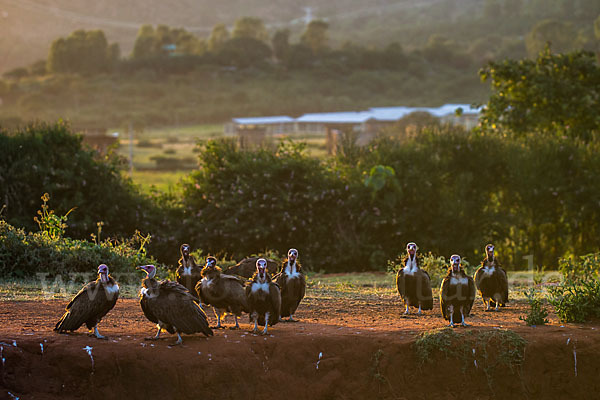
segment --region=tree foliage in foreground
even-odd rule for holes
[[[482,81],[490,81],[492,94],[482,113],[482,129],[487,132],[499,132],[510,135],[523,136],[530,134],[554,134],[587,140],[591,139],[600,129],[600,70],[595,55],[590,52],[580,51],[564,54],[553,54],[548,47],[537,55],[537,59],[507,60],[500,62],[492,62],[479,72]]]

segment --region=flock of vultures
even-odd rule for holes
[[[177,282],[167,280],[159,281],[155,280],[156,268],[153,264],[136,267],[146,273],[139,296],[142,310],[147,319],[156,324],[158,329],[155,336],[147,339],[158,339],[163,329],[178,336],[177,345],[182,343],[181,334],[201,333],[207,336],[214,335],[202,305],[212,305],[218,324],[213,329],[223,328],[221,319],[229,313],[235,317],[235,326],[230,329],[239,329],[238,319],[243,312],[248,313],[254,325],[253,333],[259,333],[258,325],[265,325],[262,334],[267,334],[268,327],[280,322],[296,322],[294,314],[305,294],[306,280],[298,259],[298,250],[292,248],[288,252],[288,256],[279,267],[274,261],[263,258],[248,258],[223,272],[214,257],[208,256],[202,269],[190,254],[190,245],[184,244],[180,247],[181,255],[176,273]],[[453,328],[459,320],[462,326],[466,326],[465,317],[469,315],[478,289],[488,311],[497,310],[508,302],[508,287],[507,274],[494,257],[494,246],[490,244],[485,247],[486,256],[475,274],[475,279],[467,275],[461,266],[461,256],[451,255],[449,271],[442,282],[439,293],[442,316]],[[53,329],[60,333],[77,330],[85,323],[91,334],[100,339],[106,338],[98,332],[98,323],[115,305],[119,295],[119,284],[110,276],[108,268],[104,263],[98,267],[98,278],[84,286],[67,305],[65,313]],[[433,310],[433,298],[429,274],[420,268],[416,244],[412,242],[407,244],[407,255],[403,260],[396,277],[397,289],[406,306],[404,314],[410,314],[409,307],[418,308],[419,315],[425,310]]]

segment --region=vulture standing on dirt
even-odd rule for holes
[[[440,290],[440,302],[442,314],[445,319],[450,321],[449,326],[454,327],[455,325],[454,321],[460,319],[462,326],[469,326],[464,322],[465,316],[469,316],[476,294],[475,284],[472,278],[467,275],[461,267],[460,263],[461,259],[459,255],[452,255],[450,259],[451,265],[445,278],[443,279]]]
[[[195,289],[197,282],[201,280],[201,268],[196,263],[194,257],[190,255],[190,246],[187,244],[182,244],[180,248],[181,257],[178,261],[179,265],[176,271],[176,276],[177,282],[187,288],[192,295],[196,296],[196,291]]]
[[[98,268],[98,278],[94,281],[88,283],[79,291],[66,307],[66,312],[55,326],[54,330],[60,333],[77,330],[84,322],[92,335],[93,328],[93,335],[99,339],[107,339],[99,333],[97,325],[101,320],[115,305],[119,296],[119,287],[116,281],[109,274],[108,266],[102,263]]]
[[[433,299],[429,273],[420,268],[417,256],[416,257],[417,245],[413,242],[407,243],[407,251],[408,255],[403,260],[400,268],[397,273],[396,280],[396,287],[405,304],[405,310],[404,314],[410,314],[409,307],[418,307],[418,312],[419,316],[423,310],[429,310],[433,309]]]
[[[486,307],[486,311],[492,311],[491,307],[495,307],[495,311],[498,311],[499,305],[504,306],[508,301],[508,284],[507,275],[504,269],[500,265],[494,255],[494,248],[493,244],[488,244],[485,249],[486,251],[486,257],[481,263],[481,267],[475,272],[475,282]]]
[[[155,279],[156,269],[154,265],[136,267],[146,272],[146,276],[142,281],[142,288],[140,292],[140,305],[146,317],[152,322],[156,323],[158,330],[156,336],[146,339],[153,340],[158,339],[163,328],[172,334],[176,332],[178,339],[175,344],[182,344],[181,333],[190,334],[201,332],[206,336],[212,336],[213,332],[209,327],[205,313],[198,303],[197,299],[183,286],[178,283],[167,280],[159,282]]]
[[[298,254],[298,250],[293,248],[288,251],[288,258],[283,261],[281,270],[278,275],[273,278],[280,287],[281,297],[281,313],[280,317],[289,317],[287,322],[298,322],[292,317],[298,307],[305,294],[306,282],[301,266],[297,260]]]
[[[216,259],[213,257],[207,257],[206,262],[206,266],[201,270],[202,280],[198,282],[195,289],[202,303],[213,307],[217,321],[216,329],[222,328],[221,320],[227,313],[235,315],[235,325],[232,329],[239,329],[238,319],[242,312],[248,312],[248,308],[246,295],[243,283],[239,278],[229,275],[223,274],[220,268],[216,264]]]
[[[256,262],[256,271],[250,283],[246,288],[246,292],[250,314],[250,320],[254,322],[254,326],[253,333],[258,333],[258,324],[264,324],[263,335],[267,334],[268,326],[274,325],[278,322],[281,311],[281,295],[278,285],[272,282],[271,278],[267,272],[267,261],[260,257]]]
[[[256,261],[261,257],[250,257],[242,260],[237,264],[229,267],[223,271],[224,274],[231,275],[236,275],[242,277],[246,279],[250,279],[256,271]],[[267,273],[271,276],[276,273],[278,266],[277,262],[271,259],[265,258],[267,262]]]

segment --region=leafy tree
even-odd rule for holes
[[[59,38],[52,43],[49,54],[47,64],[48,70],[55,73],[63,73],[67,72],[72,73],[93,74],[110,70],[114,49],[110,50],[105,36],[103,32],[99,30],[90,31],[78,30],[71,33],[67,38]]]
[[[279,61],[283,61],[289,56],[290,46],[289,39],[290,33],[289,29],[281,29],[276,31],[272,38],[271,43],[273,50],[274,55]]]
[[[306,29],[302,35],[301,34],[300,43],[306,46],[312,50],[314,54],[318,54],[323,52],[329,48],[328,43],[328,30],[329,26],[327,22],[320,20],[313,20],[307,25]]]
[[[484,132],[499,132],[521,136],[531,133],[560,134],[589,140],[600,127],[600,117],[597,112],[600,107],[600,69],[593,53],[580,51],[564,54],[554,54],[547,48],[538,55],[537,60],[508,60],[501,62],[492,62],[479,72],[482,81],[490,80],[492,93],[480,119]]]
[[[232,34],[232,38],[249,38],[264,42],[268,42],[268,34],[264,25],[261,19],[253,17],[243,17],[236,20],[234,26]]]
[[[528,52],[531,57],[535,57],[549,43],[553,50],[560,53],[573,50],[577,37],[577,33],[570,24],[551,19],[547,19],[539,22],[532,29],[526,37],[525,41]]]
[[[594,31],[596,39],[600,40],[600,15],[595,19],[594,24]]]
[[[468,67],[471,63],[471,61],[465,53],[461,52],[459,48],[455,42],[441,35],[435,34],[430,36],[426,45],[422,51],[424,57],[431,63],[444,65],[448,65],[455,68],[462,69]]]
[[[226,41],[227,42],[230,38],[229,32],[224,24],[217,24],[213,29],[208,39],[207,45],[207,49],[212,52],[216,52],[220,50]]]
[[[136,38],[132,55],[133,59],[142,59],[172,55],[200,55],[204,53],[206,49],[206,44],[199,38],[184,29],[178,28],[171,28],[165,25],[160,25],[155,29],[149,25],[143,25],[140,29]]]
[[[135,40],[133,49],[132,54],[132,58],[137,59],[145,58],[153,56],[154,52],[154,29],[152,25],[142,25],[139,30]]]
[[[263,62],[271,56],[271,50],[264,42],[248,37],[236,37],[238,38],[233,38],[224,43],[221,49],[218,53],[218,59],[221,64],[235,66],[241,68],[258,65]]]

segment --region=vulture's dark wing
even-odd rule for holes
[[[148,320],[154,323],[158,323],[158,319],[152,312],[152,308],[148,303],[149,300],[140,295],[140,305],[144,314]]]
[[[478,268],[474,276],[475,281],[477,288],[479,288],[481,287],[481,283],[484,278],[483,266],[482,266]]]
[[[445,319],[449,320],[449,316],[447,312],[447,300],[448,292],[450,284],[450,278],[451,277],[447,276],[443,279],[440,289],[440,305],[442,314]]]
[[[276,318],[270,318],[269,325],[273,325],[277,323],[281,314],[281,297],[280,290],[277,284],[271,283],[269,286],[269,301],[270,299],[272,309],[276,316]]]
[[[232,310],[238,307],[240,307],[243,312],[248,312],[248,303],[246,293],[243,286],[243,282],[236,277],[225,275],[221,275],[224,290],[226,294],[227,300],[232,306]]]
[[[159,320],[175,327],[179,332],[189,334],[200,332],[208,336],[212,336],[213,332],[209,327],[206,315],[204,311],[199,305],[196,300],[185,287],[176,282],[168,281],[164,281],[160,283],[160,294],[156,299],[152,299],[152,312]]]
[[[465,315],[469,315],[473,305],[476,295],[476,289],[474,280],[469,276],[467,276],[468,284],[468,297],[465,302],[464,309],[464,313]]]
[[[427,310],[431,310],[433,307],[433,296],[431,286],[431,282],[429,274],[425,271],[419,268],[419,275],[418,273],[419,278],[420,288],[421,289],[420,298],[422,309]]]
[[[281,292],[285,292],[286,288],[286,277],[284,271],[280,272],[271,279],[280,287]]]
[[[507,303],[508,303],[508,282],[507,275],[506,271],[502,268],[498,267],[498,271],[500,274],[500,293],[502,293],[503,299],[503,305]]]
[[[305,274],[300,274],[300,279],[299,277],[300,283],[299,281],[300,288],[300,292],[298,298],[298,305],[302,299],[303,299],[305,295],[306,285],[306,279],[304,275]]]
[[[66,312],[55,326],[55,330],[60,331],[76,330],[83,324],[89,321],[95,325],[99,319],[100,319],[113,308],[116,303],[119,293],[115,293],[109,301],[103,287],[99,280],[88,283],[79,291],[69,303],[66,308]]]
[[[401,267],[398,271],[396,277],[396,284],[397,290],[400,295],[400,296],[404,298],[406,292],[405,289],[405,282],[404,269]]]
[[[202,280],[199,280],[196,285],[195,288],[196,291],[199,297],[200,302],[203,304],[209,304],[208,301],[207,295],[203,293],[202,288]]]

